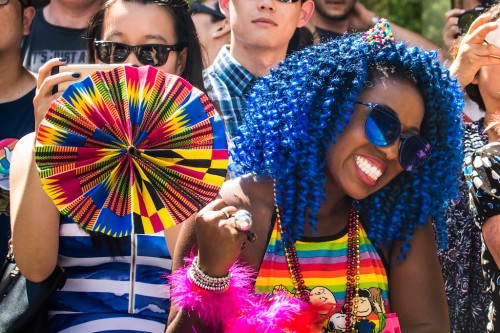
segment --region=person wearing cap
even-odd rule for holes
[[[222,46],[230,43],[230,28],[229,21],[221,11],[217,0],[209,0],[203,3],[199,2],[194,2],[191,7],[192,13],[192,19],[194,23],[202,46],[203,54],[204,67],[210,66],[214,61]]]
[[[10,186],[9,181],[11,157],[19,138],[34,130],[34,122],[33,99],[35,94],[36,80],[34,76],[22,66],[21,55],[21,43],[23,36],[28,34],[31,23],[36,11],[29,3],[18,0],[0,0],[0,115],[2,120],[0,124],[0,258],[4,259],[7,255],[8,241],[10,234]]]
[[[241,122],[244,105],[247,94],[257,79],[269,73],[271,68],[276,67],[280,61],[285,60],[289,43],[297,28],[305,26],[314,11],[314,4],[312,0],[260,0],[256,1],[236,0],[219,0],[220,9],[230,22],[231,34],[230,44],[222,47],[213,64],[203,72],[205,89],[224,120],[229,139],[233,139]]]

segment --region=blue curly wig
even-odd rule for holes
[[[362,39],[362,34],[353,34],[302,50],[290,56],[256,85],[250,94],[244,119],[232,153],[232,170],[235,175],[251,174],[276,181],[276,202],[282,211],[282,223],[292,243],[302,236],[307,219],[313,231],[317,222],[316,214],[325,198],[325,153],[331,144],[335,144],[337,136],[348,123],[358,96],[370,79],[386,73],[390,77],[407,78],[421,92],[425,105],[425,113],[420,131],[432,146],[432,155],[426,164],[411,172],[404,171],[384,188],[357,203],[361,215],[368,222],[370,238],[374,244],[385,244],[392,240],[402,240],[405,244],[402,250],[403,255],[410,246],[409,242],[416,227],[423,226],[429,217],[434,218],[439,246],[445,246],[445,228],[444,211],[450,200],[458,197],[458,176],[462,162],[461,139],[462,135],[461,112],[463,105],[461,88],[436,59],[437,52],[426,52],[402,43],[387,42],[385,47],[368,43]]]

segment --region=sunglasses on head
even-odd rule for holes
[[[116,63],[123,63],[129,56],[130,52],[134,52],[139,62],[144,65],[150,65],[155,67],[164,65],[167,62],[170,51],[181,51],[185,46],[184,44],[180,43],[174,45],[154,44],[147,44],[132,46],[122,43],[107,41],[95,41],[94,43],[97,57],[101,62],[109,64]]]
[[[375,104],[363,102],[355,102],[359,104],[369,107],[369,109],[365,124],[365,134],[368,140],[374,145],[378,147],[387,147],[393,144],[397,139],[401,138],[399,149],[399,161],[402,167],[407,171],[411,171],[416,169],[427,161],[431,153],[431,145],[419,134],[412,134],[407,136],[401,133],[401,128],[402,124],[397,115],[390,107],[382,104]]]

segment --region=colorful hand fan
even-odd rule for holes
[[[227,142],[222,121],[207,96],[180,77],[164,73],[152,67],[140,67],[121,66],[109,71],[97,71],[82,81],[69,86],[60,98],[52,103],[38,130],[35,157],[43,187],[62,214],[71,218],[83,228],[116,237],[120,237],[135,233],[155,233],[181,222],[215,198],[225,178],[228,162]]]

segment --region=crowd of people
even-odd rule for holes
[[[296,0],[211,0],[189,3],[184,0],[54,0],[36,11],[30,0],[0,0],[0,113],[6,115],[0,125],[0,256],[5,258],[10,244],[22,274],[34,283],[45,280],[59,264],[67,273],[66,285],[51,297],[46,332],[399,332],[500,332],[497,311],[500,307],[500,262],[498,228],[500,177],[500,42],[490,36],[500,27],[499,1],[468,1],[444,14],[443,48],[414,32],[380,17],[358,1]],[[60,212],[43,188],[34,155],[37,131],[51,103],[63,95],[52,88],[82,79],[80,72],[53,73],[56,67],[71,63],[147,65],[183,78],[206,94],[223,120],[230,149],[229,170],[217,198],[182,223],[155,234],[136,234],[118,238],[85,229]],[[459,27],[460,16],[472,8],[479,16],[465,29]]]

